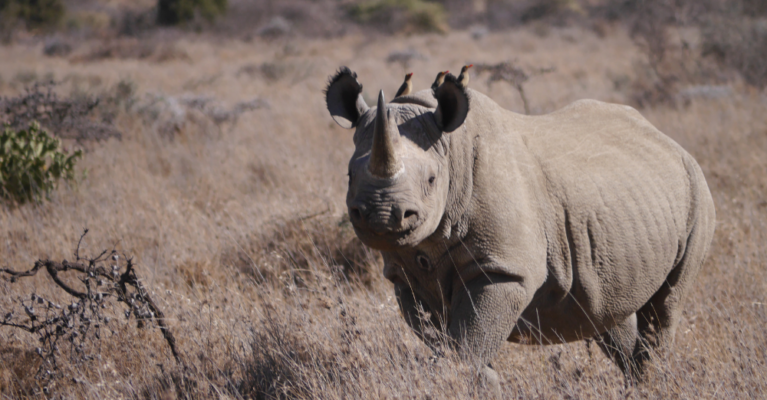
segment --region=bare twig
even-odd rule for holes
[[[529,115],[530,111],[529,101],[524,90],[524,84],[531,78],[555,71],[554,67],[542,68],[535,68],[526,70],[518,66],[512,62],[507,61],[496,64],[477,64],[474,68],[477,74],[489,71],[488,86],[495,82],[504,81],[512,85],[519,93],[524,105],[525,113]]]
[[[121,275],[117,285],[121,289],[123,297],[127,299],[127,285],[134,287],[137,292],[139,297],[144,301],[150,310],[151,316],[157,323],[174,357],[178,363],[184,365],[176,346],[176,340],[166,323],[164,314],[152,299],[147,291],[141,283],[135,273],[135,269],[132,260],[128,258],[127,263],[126,271]]]
[[[34,293],[26,300],[19,297],[16,303],[24,312],[9,311],[0,321],[0,325],[22,330],[38,336],[41,344],[35,351],[43,360],[37,375],[45,383],[57,377],[58,369],[59,344],[68,346],[71,362],[80,363],[94,359],[86,350],[85,343],[97,344],[100,340],[100,329],[110,323],[111,319],[102,312],[110,298],[129,307],[124,313],[126,319],[135,316],[141,328],[145,322],[156,322],[168,345],[175,360],[183,366],[183,361],[177,347],[175,338],[166,323],[164,314],[152,299],[137,275],[133,259],[124,257],[124,272],[120,273],[120,257],[115,250],[106,250],[91,258],[81,256],[80,250],[84,237],[88,232],[87,228],[80,237],[74,254],[76,262],[63,261],[39,260],[28,271],[15,271],[8,268],[0,268],[0,275],[7,274],[12,283],[21,278],[33,276],[44,269],[57,286],[76,300],[68,306],[63,307]],[[85,290],[73,287],[60,278],[60,273],[75,272]],[[111,259],[111,268],[107,269],[104,264]]]

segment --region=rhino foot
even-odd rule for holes
[[[489,365],[484,365],[479,373],[479,377],[481,392],[480,398],[495,399],[502,399],[502,397],[499,374]]]

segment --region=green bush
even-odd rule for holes
[[[361,3],[352,5],[349,9],[350,16],[359,23],[370,24],[390,31],[419,32],[432,32],[445,33],[447,29],[447,14],[442,4],[420,0],[369,0]]]
[[[41,129],[38,123],[32,122],[28,129],[17,131],[6,126],[0,137],[0,198],[14,202],[23,203],[30,201],[41,201],[48,196],[56,187],[59,180],[73,181],[75,177],[75,162],[83,155],[79,149],[70,155],[60,149],[60,141]]]
[[[4,24],[9,24],[19,20],[24,21],[27,27],[32,29],[49,27],[57,25],[62,19],[65,13],[65,7],[62,0],[0,0],[0,21]]]
[[[193,20],[197,13],[209,21],[225,12],[227,8],[227,0],[158,0],[157,11],[157,22],[162,25],[174,25]]]

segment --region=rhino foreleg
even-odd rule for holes
[[[440,324],[438,317],[429,308],[427,304],[408,287],[399,284],[395,284],[395,295],[405,320],[418,337],[434,350],[437,351],[440,343],[438,331]]]
[[[500,397],[500,384],[498,374],[490,367],[490,363],[495,357],[503,342],[507,341],[528,297],[519,280],[503,275],[489,274],[467,282],[453,297],[449,327],[449,334],[467,354],[481,365],[479,376],[488,389],[496,395]]]

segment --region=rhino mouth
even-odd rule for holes
[[[414,245],[412,238],[417,228],[421,226],[421,221],[417,221],[419,222],[408,227],[396,229],[373,229],[368,226],[362,226],[352,223],[356,234],[364,244],[372,248],[385,251],[408,246]]]
[[[413,241],[409,240],[412,232],[412,230],[405,232],[373,233],[366,231],[361,231],[355,227],[355,231],[357,235],[364,244],[374,249],[385,251],[391,251],[399,248],[411,246]]]

